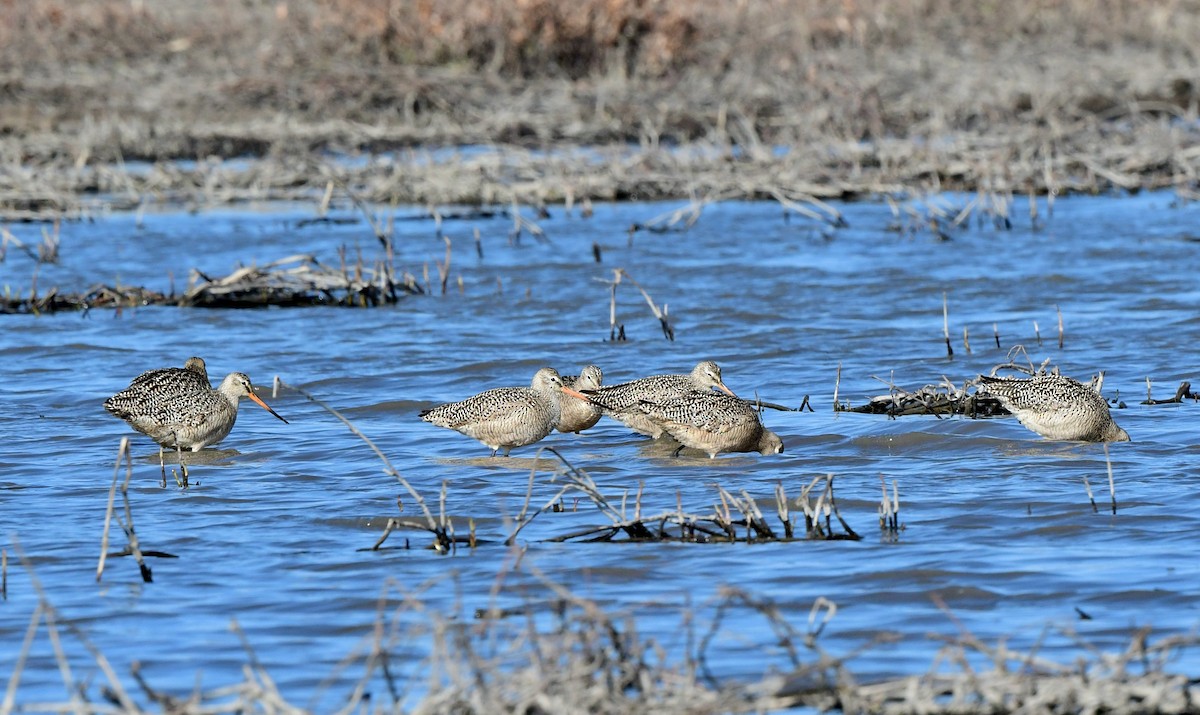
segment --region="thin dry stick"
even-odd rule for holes
[[[1110,490],[1112,514],[1117,514],[1117,505],[1115,497],[1115,486],[1113,470],[1108,447],[1108,443],[1104,443],[1104,450]]]
[[[948,357],[953,358],[953,353],[948,326],[948,297],[946,292],[943,292],[943,328]]]
[[[621,280],[622,274],[622,270],[618,269],[614,271],[614,279],[610,283],[610,342],[616,341],[617,336],[616,309],[616,295],[617,287]]]
[[[969,342],[968,327],[964,325],[963,334],[964,348],[968,355],[972,353]]]
[[[520,532],[540,514],[553,509],[554,505],[574,486],[569,484],[562,487],[541,508],[526,520],[524,518],[531,494],[533,480],[533,476],[531,472],[530,487],[530,492],[527,496],[525,507],[518,517],[517,524],[510,536],[504,542],[506,546],[511,546]]]
[[[880,528],[886,530],[889,528],[891,513],[891,506],[886,481],[881,473],[879,476],[881,483],[882,498],[879,506],[880,524]]]
[[[841,411],[839,402],[838,401],[838,397],[840,386],[840,378],[842,366],[841,362],[839,360],[835,381],[835,389],[833,395],[833,407],[835,412]]]
[[[1060,307],[1056,305],[1057,318],[1058,322],[1058,346],[1061,351],[1064,345],[1064,329],[1062,313]]]
[[[996,346],[998,349],[1001,348],[1000,338],[998,330],[998,324],[994,322],[993,325],[993,332]]]
[[[68,620],[63,622],[67,628],[89,652],[107,679],[111,698],[120,707],[119,712],[138,712],[138,708],[126,692],[110,663],[104,655],[86,636],[78,627]],[[39,602],[38,609],[49,614],[57,612],[48,598],[28,559],[18,546],[17,548],[18,557],[29,576],[29,582],[37,594]],[[0,706],[0,715],[7,715],[12,709]],[[10,679],[10,689],[14,682]]]
[[[288,384],[276,377],[279,385],[295,391],[329,412],[347,426],[351,432],[364,441],[375,453],[385,465],[385,473],[395,477],[414,499],[424,514],[430,531],[441,537],[445,537],[438,529],[436,520],[421,496],[401,474],[395,469],[386,456],[372,441],[339,412],[305,390]]]
[[[622,268],[619,268],[615,270],[630,281],[639,290],[655,316],[660,322],[664,335],[668,340],[673,341],[674,337],[674,333],[667,316],[666,303],[661,311],[645,289]]]
[[[451,261],[451,239],[447,236],[443,236],[446,248],[445,262],[437,264],[439,275],[442,295],[446,295],[449,272]]]
[[[788,501],[782,482],[777,482],[775,489],[775,493],[777,512],[784,529],[785,538],[790,539],[794,537],[794,529],[790,517]]]
[[[120,466],[123,458],[129,449],[129,437],[122,437],[119,446],[118,455],[114,467],[114,474],[110,490],[102,534],[101,551],[97,567],[96,578],[97,583],[101,580],[107,555],[109,535],[113,512]]]
[[[0,706],[0,715],[10,715],[14,709],[16,692],[24,666],[31,648],[40,621],[42,617],[43,605],[40,601],[32,614],[16,663],[10,676],[3,703]]]
[[[125,508],[125,520],[121,521],[119,516],[118,521],[121,525],[126,535],[128,543],[128,550],[135,558],[144,582],[148,583],[152,582],[152,571],[145,563],[133,523],[131,507],[128,495],[128,488],[132,475],[132,465],[131,456],[126,449],[126,457],[127,473],[121,489]]]
[[[900,509],[900,505],[898,493],[898,480],[894,479],[892,485],[892,527],[893,531],[899,531],[899,526],[898,517]]]
[[[55,618],[55,613],[52,609],[46,612],[46,622],[47,630],[65,688],[71,695],[71,704],[76,713],[86,713],[83,703],[80,690],[75,687],[69,663],[62,646]]]
[[[1043,343],[1040,335],[1040,331],[1038,323],[1035,319],[1033,325],[1035,331],[1035,335],[1037,342],[1039,346]]]

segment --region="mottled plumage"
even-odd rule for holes
[[[556,427],[558,431],[578,433],[595,425],[603,414],[600,407],[590,402],[577,399],[566,399],[561,401],[561,412]],[[562,376],[564,386],[580,391],[598,389],[601,385],[603,375],[601,369],[594,365],[587,365],[578,376]]]
[[[979,376],[980,390],[998,398],[1003,406],[1015,415],[1022,424],[1039,435],[1055,440],[1096,441],[1129,441],[1129,434],[1114,423],[1107,403],[1093,388],[1068,377],[1052,374],[1041,374],[1028,378]]]
[[[119,394],[132,403],[146,403],[150,401],[161,401],[171,394],[190,389],[212,389],[207,372],[205,361],[199,357],[189,357],[182,368],[170,367],[145,371],[133,379],[128,387]]]
[[[704,451],[713,459],[719,453],[756,451],[765,455],[782,453],[785,447],[778,435],[763,426],[759,414],[752,405],[742,399],[711,392],[695,392],[659,401],[642,400],[638,408],[682,445]]]
[[[248,397],[282,421],[288,422],[256,396],[250,379],[243,373],[230,373],[216,390],[211,387],[201,360],[190,369],[169,368],[151,371],[138,376],[129,387],[106,400],[105,409],[129,423],[134,429],[151,437],[161,446],[196,451],[220,441],[229,434],[235,423],[240,397]]]
[[[506,457],[511,449],[535,443],[545,437],[555,428],[561,414],[561,395],[566,389],[557,370],[548,367],[540,369],[534,376],[530,387],[506,387],[490,389],[461,401],[445,404],[419,413],[422,419],[435,425],[455,430],[482,443],[492,450],[492,457],[501,449]]]
[[[665,430],[639,407],[642,401],[659,403],[692,393],[710,393],[712,388],[716,388],[732,397],[737,397],[722,381],[720,367],[713,361],[702,361],[688,374],[672,374],[651,376],[601,388],[584,393],[607,414],[637,432],[657,439]]]

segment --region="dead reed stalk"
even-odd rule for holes
[[[297,392],[332,415],[344,424],[355,435],[365,442],[383,463],[385,473],[394,477],[413,498],[425,518],[425,529],[435,536],[434,548],[440,552],[447,552],[453,545],[452,535],[448,533],[444,525],[435,518],[422,497],[408,481],[391,463],[387,457],[374,442],[358,429],[349,419],[323,401],[302,388],[287,384],[276,375],[274,387],[277,391],[280,387]],[[377,549],[394,527],[393,520],[389,519],[384,535],[373,547]]]
[[[120,488],[124,503],[124,520],[118,514],[116,518],[128,541],[126,548],[114,555],[119,556],[132,555],[137,563],[143,582],[152,583],[152,571],[145,561],[133,523],[132,511],[128,493],[128,489],[132,474],[132,458],[127,437],[122,437],[119,446],[118,453],[114,468],[114,474],[107,505],[101,544],[101,552],[96,573],[96,580],[101,581],[106,559],[108,555],[107,549],[110,527],[114,512],[115,495],[122,461],[126,463],[126,476]],[[159,552],[149,552],[149,555],[174,558],[172,555]]]
[[[953,350],[951,345],[950,334],[948,324],[948,296],[946,292],[943,292],[943,329],[948,358],[953,358]]]

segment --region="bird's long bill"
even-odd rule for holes
[[[717,388],[730,396],[736,398],[737,396],[732,390],[722,383],[715,385]]]
[[[591,399],[586,395],[572,388],[564,386],[561,388],[562,392],[575,398],[580,399],[586,402],[591,402]]]
[[[286,419],[281,416],[256,395],[252,391],[248,395],[249,398],[269,412],[278,419],[282,421],[286,424],[290,424]]]

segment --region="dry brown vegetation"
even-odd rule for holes
[[[0,204],[9,215],[69,213],[79,192],[111,192],[142,199],[228,186],[231,195],[274,187],[279,194],[325,184],[331,171],[359,183],[371,199],[425,202],[530,200],[678,196],[693,192],[760,196],[783,186],[824,196],[947,188],[1042,192],[1171,186],[1190,192],[1197,173],[1200,1],[1021,0],[1005,3],[958,3],[951,0],[772,0],[713,3],[696,0],[505,0],[278,0],[273,3],[170,0],[1,0],[0,10],[0,98]],[[523,173],[462,159],[430,167],[327,167],[313,150],[360,151],[482,143],[553,149],[571,145],[619,146],[621,159],[526,156]],[[207,161],[197,172],[159,171],[151,178],[106,169],[115,161],[211,157],[265,157],[251,179]],[[693,141],[709,151],[689,156],[660,150]]]

